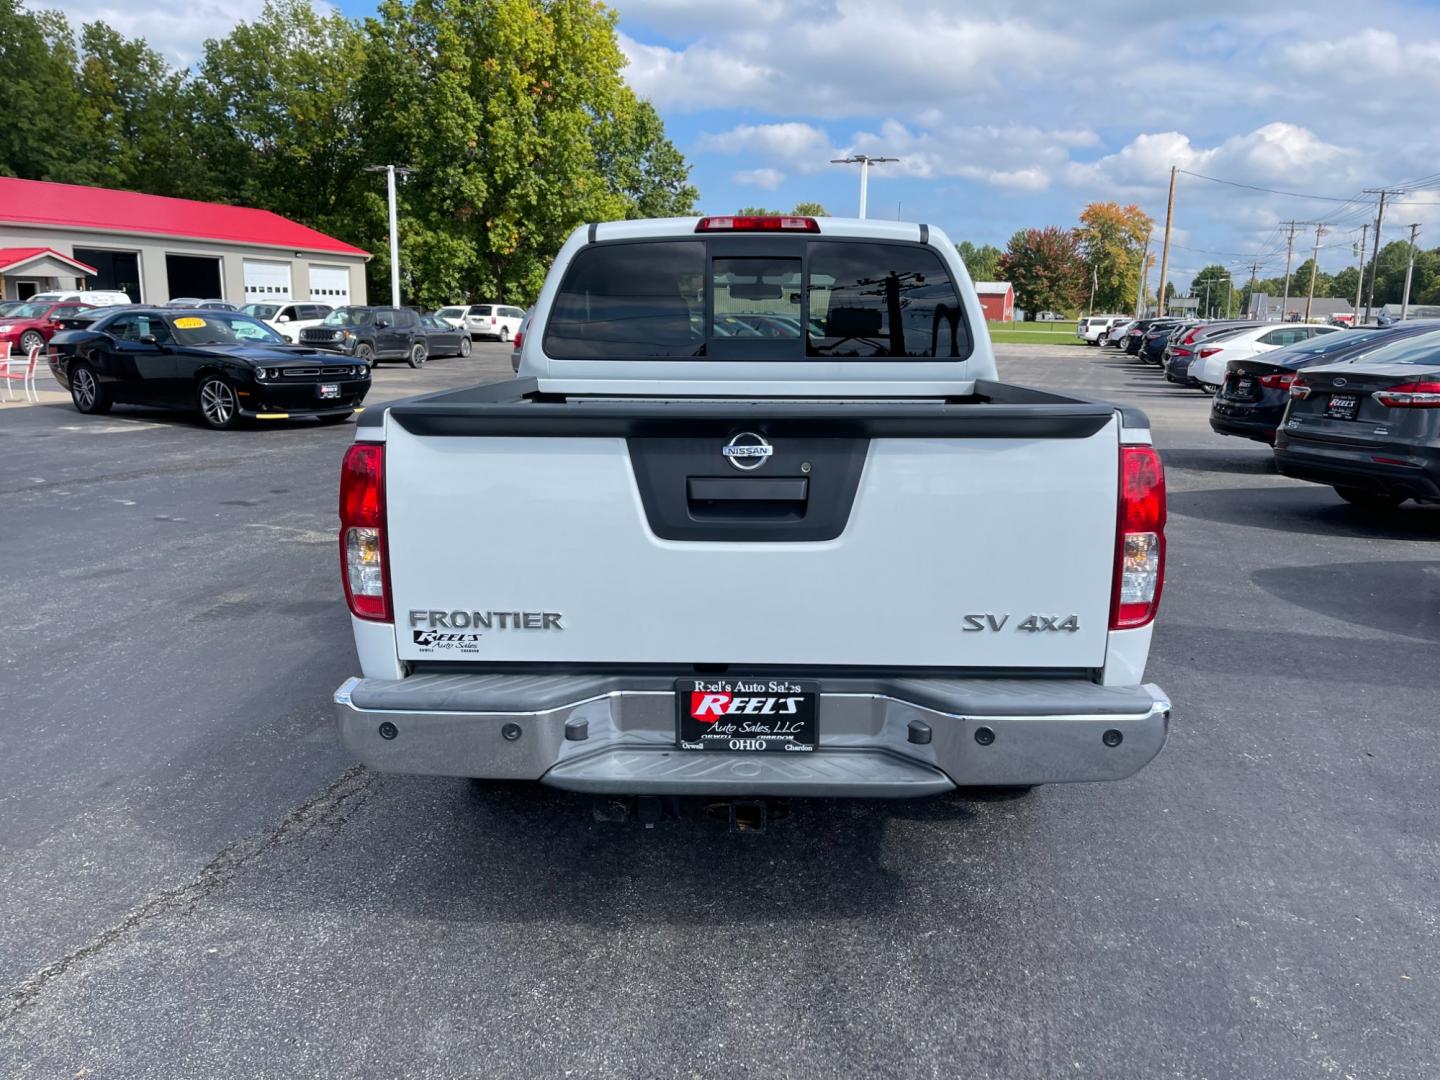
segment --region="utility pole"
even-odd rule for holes
[[[1203,284],[1205,289],[1204,300],[1204,314],[1201,318],[1207,318],[1211,315],[1209,304],[1209,294],[1211,282],[1211,278],[1206,278]]]
[[[1365,268],[1364,253],[1368,234],[1369,224],[1362,224],[1362,236],[1359,244],[1355,251],[1359,259],[1359,274],[1354,311],[1352,318],[1352,326],[1360,326],[1360,306],[1365,274]]]
[[[1227,283],[1226,318],[1233,318],[1232,310],[1233,290],[1233,275],[1227,271],[1226,277]]]
[[[1288,300],[1294,237],[1298,227],[1301,223],[1292,220],[1281,224],[1288,226],[1286,267],[1284,279],[1284,286],[1282,298],[1281,317],[1281,323],[1288,321]]]
[[[1419,223],[1413,223],[1408,226],[1410,230],[1409,249],[1409,256],[1403,292],[1402,305],[1400,320],[1405,321],[1408,312],[1408,308],[1415,256],[1415,238],[1419,227]]]
[[[1092,285],[1087,315],[1093,315],[1095,293],[1098,285],[1098,270],[1095,264],[1092,264]]]
[[[414,169],[392,165],[365,165],[364,172],[387,172],[387,186],[390,244],[390,270],[393,307],[400,307],[400,259],[398,231],[396,177],[410,175]]]
[[[1148,278],[1148,247],[1151,236],[1151,230],[1147,230],[1140,263],[1139,282],[1137,288],[1137,294],[1135,310],[1135,317],[1137,321],[1142,315],[1142,311]]]
[[[1254,305],[1253,300],[1257,279],[1258,267],[1258,260],[1251,262],[1251,273],[1249,285],[1248,300],[1249,305],[1253,309]],[[1253,317],[1253,311],[1247,313]]]
[[[1304,319],[1308,323],[1311,316],[1311,310],[1313,302],[1318,263],[1318,254],[1321,238],[1327,230],[1323,224],[1317,224],[1314,250],[1312,256],[1312,269],[1306,303]]]
[[[1171,169],[1162,252],[1158,297],[1159,315],[1163,318],[1166,313],[1166,280],[1168,269],[1168,260],[1177,177],[1177,166],[1172,165]]]
[[[868,171],[869,165],[899,161],[894,157],[874,157],[862,154],[855,154],[843,159],[831,159],[830,163],[839,164],[860,164],[859,218],[865,219],[867,214]]]
[[[1365,321],[1369,323],[1374,296],[1374,289],[1378,266],[1378,250],[1382,227],[1385,202],[1387,195],[1403,195],[1405,191],[1397,189],[1364,189],[1364,193],[1377,194],[1378,200],[1377,217],[1373,242],[1370,283],[1366,298],[1366,308]]]

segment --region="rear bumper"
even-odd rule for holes
[[[349,679],[334,694],[341,741],[367,765],[382,771],[506,779],[530,779],[563,789],[593,793],[740,796],[914,797],[964,786],[1013,785],[1123,779],[1157,756],[1166,741],[1171,705],[1157,686],[1105,687],[1077,680],[952,679],[822,680],[818,748],[810,754],[682,751],[676,745],[675,699],[670,680],[575,676],[421,675],[397,681]]]
[[[1212,406],[1210,425],[1215,432],[1225,435],[1244,437],[1274,445],[1276,428],[1283,420],[1283,407],[1278,409],[1229,404],[1218,400]]]
[[[1440,500],[1440,450],[1430,447],[1396,444],[1388,444],[1379,449],[1350,447],[1288,436],[1282,429],[1278,435],[1274,458],[1281,474],[1294,478],[1327,485],[1428,500]],[[1388,462],[1376,462],[1375,457],[1386,457]]]

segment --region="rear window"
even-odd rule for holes
[[[493,307],[482,305],[471,307],[471,316],[490,316],[493,311]]]
[[[1381,346],[1362,355],[1356,361],[1366,367],[1385,364],[1406,364],[1440,368],[1440,328],[1435,331],[1410,336],[1392,344]]]
[[[602,244],[581,249],[571,263],[548,318],[544,348],[555,359],[654,359],[692,357],[782,362],[804,359],[964,359],[974,345],[954,283],[936,252],[916,244],[811,240],[738,242],[728,238]]]

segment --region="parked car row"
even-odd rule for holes
[[[1210,425],[1217,433],[1256,440],[1272,446],[1279,471],[1286,476],[1330,486],[1349,504],[1368,508],[1392,508],[1410,499],[1440,503],[1440,320],[1413,320],[1385,327],[1345,328],[1332,325],[1150,319],[1131,322],[1111,344],[1163,370],[1169,382],[1199,388],[1212,396]]]

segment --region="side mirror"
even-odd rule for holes
[[[291,321],[290,316],[286,314],[282,314],[278,317],[277,322],[282,323],[287,323]]]
[[[139,340],[141,344],[154,345],[158,346],[159,343],[157,337],[153,335],[144,335]]]

